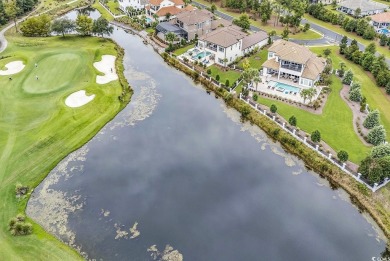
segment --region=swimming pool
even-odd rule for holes
[[[383,34],[388,35],[390,33],[389,29],[385,28],[381,29],[378,31]]]
[[[278,82],[272,81],[270,81],[269,84],[271,87],[275,87],[277,91],[278,90],[279,90],[285,93],[292,92],[300,93],[300,88],[296,87],[286,84]]]
[[[150,24],[152,21],[152,19],[147,17],[144,19],[146,19],[146,23]]]
[[[206,52],[204,51],[202,52],[201,52],[193,56],[192,55],[192,59],[196,60],[197,59],[201,59],[205,57],[210,55],[212,53],[207,51]]]

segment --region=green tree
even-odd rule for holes
[[[327,57],[331,54],[331,50],[328,48],[326,48],[323,52],[325,56],[326,57]]]
[[[171,44],[172,44],[175,39],[176,39],[176,35],[174,33],[170,32],[166,34],[165,35],[165,40]]]
[[[250,28],[250,24],[249,17],[247,14],[242,14],[238,19],[234,19],[233,22],[235,24],[240,27],[245,31],[249,29]]]
[[[113,26],[110,26],[109,22],[104,18],[102,16],[93,22],[93,33],[100,35],[102,38],[104,34],[108,35],[112,34],[114,29]],[[146,21],[145,19],[142,20]]]
[[[5,3],[4,11],[7,16],[14,21],[14,26],[15,24],[16,31],[18,31],[16,18],[17,18],[18,13],[20,12],[20,8],[18,6],[16,1],[14,0],[8,0],[10,1],[6,2]]]
[[[303,30],[303,32],[307,32],[310,28],[310,24],[309,23],[305,23]]]
[[[376,109],[377,110],[370,111],[363,123],[363,126],[368,129],[372,129],[373,128],[380,125],[380,114],[378,110]]]
[[[357,8],[354,13],[355,18],[357,18],[361,16],[361,9],[359,8]]]
[[[273,104],[270,106],[270,110],[272,113],[276,113],[277,111],[277,106]]]
[[[75,30],[76,26],[74,22],[68,18],[62,18],[53,21],[51,27],[52,31],[57,34],[62,34],[63,37],[65,37],[65,34],[69,33],[74,30]]]
[[[230,86],[230,82],[229,79],[226,79],[225,84],[226,87],[229,87]]]
[[[257,69],[251,68],[249,68],[245,70],[244,71],[242,74],[242,78],[245,85],[246,86],[253,81],[253,80],[259,73]]]
[[[348,40],[347,36],[343,36],[343,39],[342,37],[339,47],[340,45],[340,54],[344,54],[347,47]]]
[[[254,94],[253,97],[252,97],[254,101],[257,101],[258,99],[258,95],[256,94]]]
[[[389,143],[387,144],[381,144],[372,148],[370,155],[373,158],[381,158],[386,156],[390,156],[390,145]]]
[[[168,22],[169,20],[172,15],[172,14],[168,12],[169,13],[166,13],[165,17]]]
[[[365,52],[372,53],[370,54],[375,54],[376,52],[376,47],[375,43],[371,43],[365,48]]]
[[[296,126],[297,124],[297,120],[295,116],[294,115],[290,117],[288,121],[291,126]]]
[[[215,12],[217,9],[216,5],[214,4],[212,4],[210,8],[211,12],[214,13],[215,13]]]
[[[379,125],[370,130],[370,131],[367,136],[367,138],[368,142],[376,146],[381,144],[381,143],[385,142],[386,138],[386,131],[382,125]]]
[[[269,0],[262,0],[257,11],[258,11],[259,15],[261,19],[262,23],[266,24],[268,20],[270,20],[272,12],[272,8],[271,3]]]
[[[282,36],[283,39],[288,39],[289,33],[289,31],[288,26],[286,26],[283,31],[281,36]]]
[[[49,16],[45,14],[42,14],[42,15],[30,18],[25,21],[21,24],[20,29],[24,36],[30,36],[28,37],[39,36],[47,36],[50,34],[50,30],[51,20]]]
[[[316,131],[312,132],[311,136],[311,140],[316,143],[321,141],[321,135],[319,131],[318,130],[314,130]]]
[[[93,19],[85,15],[79,15],[76,20],[76,31],[84,36],[91,35],[93,30]]]
[[[385,46],[388,40],[387,36],[385,34],[381,34],[380,39],[380,44],[381,46]]]
[[[359,102],[362,100],[362,96],[360,88],[356,88],[351,91],[350,91],[349,95],[349,99],[352,101]]]
[[[353,75],[354,76],[352,71],[350,70],[348,70],[345,75],[345,76],[342,81],[343,84],[350,85],[353,79]]]
[[[219,81],[220,79],[220,75],[218,73],[216,76],[216,80]]]
[[[339,161],[344,162],[346,162],[348,160],[349,156],[347,152],[343,150],[339,151],[337,154],[337,158],[338,156]]]

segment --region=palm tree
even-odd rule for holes
[[[261,81],[261,77],[260,79],[259,75],[257,75],[253,78],[253,83],[254,81],[256,88],[256,92],[257,90],[258,85]]]
[[[153,14],[153,18],[154,18],[157,23],[159,18],[157,14]]]
[[[169,42],[171,45],[172,43],[176,38],[176,35],[174,33],[170,32],[165,35],[165,40]]]

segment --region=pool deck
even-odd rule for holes
[[[253,91],[258,91],[259,92],[277,96],[283,98],[287,99],[304,104],[309,104],[309,100],[304,101],[299,92],[297,94],[289,93],[287,94],[283,91],[278,91],[274,88],[268,88],[268,82],[266,81],[272,81],[286,84],[300,89],[304,89],[302,87],[292,81],[285,79],[279,79],[278,81],[277,77],[271,77],[261,76],[261,81],[258,85],[256,90],[256,86],[254,83],[252,84],[253,88],[249,88]],[[317,90],[317,94],[312,100],[316,100],[319,95],[321,91],[322,87],[318,86],[314,86]]]
[[[190,61],[192,62],[197,61],[199,62],[199,60],[195,60],[193,58],[194,54],[192,54],[192,56],[188,53],[193,52],[194,49],[198,49],[195,47],[191,49],[190,49],[186,52],[183,54],[179,56],[178,57],[178,58],[184,60],[182,59],[186,58]],[[206,56],[206,60],[210,61],[206,64],[207,67],[213,65],[215,63],[214,59],[212,59],[208,56]],[[200,51],[200,53],[203,52],[205,51]],[[205,59],[203,58],[201,59],[200,60],[201,60]]]

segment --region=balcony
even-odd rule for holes
[[[211,50],[215,52],[217,52],[217,47],[208,45],[207,44],[206,48]]]
[[[302,66],[300,65],[284,64],[282,64],[281,67],[282,68],[298,72],[302,72]]]

